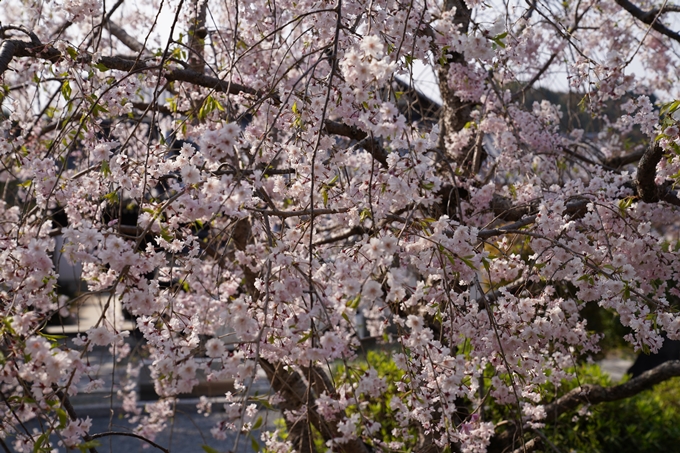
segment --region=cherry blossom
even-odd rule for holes
[[[288,434],[260,433],[269,450],[314,452],[310,435],[331,451],[448,450],[478,452],[535,446],[533,433],[567,410],[542,389],[574,377],[574,364],[599,350],[601,337],[583,316],[587,308],[610,311],[630,332],[625,338],[637,350],[658,351],[665,338],[680,339],[677,185],[680,178],[680,94],[671,80],[678,69],[678,35],[673,29],[675,8],[636,6],[628,1],[511,3],[500,9],[477,1],[280,1],[171,3],[172,31],[160,27],[154,2],[122,3],[71,0],[38,4],[17,0],[5,4],[0,15],[0,190],[0,288],[3,402],[0,406],[0,435],[18,451],[77,447],[90,439],[91,422],[79,417],[69,401],[79,393],[113,391],[136,434],[152,441],[169,424],[177,397],[193,391],[202,380],[232,382],[236,391],[225,396],[225,415],[210,433],[218,439],[260,430],[250,388],[263,374],[271,391],[259,401],[280,410]],[[67,343],[46,333],[47,321],[74,315],[91,297],[102,303],[101,316]],[[400,378],[390,383],[373,364],[361,369],[363,346],[387,343]],[[591,125],[582,125],[574,107],[531,98],[551,84],[571,87]],[[127,376],[110,387],[87,358],[100,352],[127,370]],[[149,373],[159,400],[142,407],[134,388],[142,370]],[[375,419],[370,404],[392,390],[390,421]],[[483,402],[503,406],[505,419],[491,419]],[[35,446],[40,434],[58,434],[59,442]],[[44,433],[21,429],[23,422],[37,419]],[[421,65],[430,69],[434,83],[419,81]],[[331,374],[341,362],[350,377],[338,380]],[[130,329],[138,330],[139,348],[130,345]],[[208,415],[212,401],[202,398],[198,409]],[[127,320],[113,308],[123,306]]]

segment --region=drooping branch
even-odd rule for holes
[[[145,442],[157,449],[161,450],[165,453],[169,453],[169,450],[156,443],[149,439],[143,436],[134,433],[128,432],[109,431],[92,435],[91,437],[94,441],[94,439],[112,436],[120,436],[136,438]]]
[[[191,69],[175,68],[162,73],[166,80],[182,82],[230,94],[244,93],[264,97],[278,98],[276,94],[258,90],[242,85],[204,74]],[[6,39],[0,46],[0,76],[6,71],[12,59],[28,57],[42,59],[56,63],[64,57],[55,47],[36,42],[30,42],[19,39]],[[364,131],[354,126],[350,126],[337,121],[328,120],[324,121],[324,131],[330,134],[343,136],[359,142],[383,167],[387,169],[387,152],[377,140],[373,139]],[[145,60],[140,60],[136,57],[114,56],[102,56],[96,62],[102,71],[110,69],[135,73],[160,69],[157,65],[149,63]],[[92,56],[88,54],[82,54],[77,57],[79,63],[92,63]],[[138,47],[142,50],[140,45],[131,42],[126,44],[134,50]],[[109,30],[115,29],[115,24]],[[122,33],[118,38],[122,40]]]

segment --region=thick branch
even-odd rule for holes
[[[282,411],[298,412],[305,407],[308,419],[318,430],[326,441],[340,437],[336,421],[322,418],[315,410],[315,398],[311,390],[305,383],[299,373],[280,363],[275,365],[265,359],[260,359],[260,364],[267,375],[273,389],[281,395],[283,400],[279,405]],[[293,437],[293,432],[289,433],[292,438],[292,443],[299,452],[314,452],[313,444],[309,443],[309,423],[305,420],[292,425],[297,437]],[[353,439],[344,443],[336,445],[333,450],[344,453],[368,453],[368,447],[359,439]],[[325,390],[332,385],[321,368],[314,368],[310,370],[312,385],[319,390]]]
[[[344,213],[349,211],[349,208],[333,209],[314,209],[313,211],[308,209],[304,210],[296,211],[291,211],[269,210],[250,208],[245,208],[247,209],[264,214],[284,218],[296,217],[305,216],[309,216],[313,214],[314,216],[332,214]]]
[[[676,360],[666,362],[625,383],[612,387],[604,387],[597,385],[585,385],[571,391],[544,407],[547,417],[546,422],[555,422],[560,415],[576,409],[580,406],[586,404],[592,405],[607,402],[611,402],[629,398],[651,388],[655,385],[676,376],[680,376],[680,361]],[[490,452],[507,451],[512,444],[523,441],[517,437],[518,429],[516,428],[507,430],[493,437]]]
[[[496,236],[507,234],[518,229],[531,224],[535,222],[537,216],[534,214],[520,219],[513,223],[496,228],[479,230],[478,235],[478,239],[487,239]],[[590,201],[586,199],[578,199],[567,203],[566,203],[564,213],[572,216],[572,218],[577,218],[585,214],[587,205]],[[500,217],[505,219],[505,217]]]
[[[298,413],[311,397],[309,391],[300,374],[286,367],[280,363],[275,365],[265,359],[260,359],[260,364],[267,375],[267,377],[274,391],[278,392],[282,397],[279,406],[284,415],[289,433],[291,443],[296,451],[300,453],[315,453],[316,451],[307,420],[303,418],[298,420],[291,421],[285,413],[289,411]]]
[[[130,49],[136,52],[142,53],[144,50],[143,44],[138,41],[133,37],[128,34],[124,29],[113,22],[109,20],[104,23],[106,29],[121,42]]]
[[[623,156],[619,156],[610,158],[603,161],[603,165],[615,169],[617,169],[626,165],[634,163],[638,161],[642,158],[645,153],[645,150],[639,150]]]
[[[659,193],[658,188],[655,182],[656,172],[656,168],[663,155],[663,149],[657,144],[647,149],[640,160],[636,177],[637,189],[638,194],[643,201],[650,203],[659,201]]]
[[[680,376],[680,360],[673,360],[658,366],[623,384],[608,388],[597,385],[586,385],[573,390],[544,407],[549,421],[554,421],[562,414],[574,409],[583,404],[595,404],[614,401],[629,398],[660,383],[673,377]]]
[[[445,56],[447,62],[439,67],[438,74],[439,84],[442,100],[439,125],[440,127],[439,148],[446,156],[461,167],[470,166],[469,157],[464,154],[454,155],[449,151],[455,142],[454,135],[461,130],[470,119],[472,104],[461,99],[449,84],[449,72],[451,64],[468,65],[463,53],[453,52]],[[443,7],[447,11],[454,11],[453,22],[463,34],[467,33],[471,18],[471,11],[463,0],[446,0]]]
[[[615,0],[618,5],[620,6],[634,17],[644,23],[651,26],[654,30],[676,41],[680,42],[680,34],[671,30],[658,21],[661,12],[658,10],[645,11],[639,8],[628,0]]]
[[[263,96],[267,94],[239,84],[224,81],[218,78],[205,75],[189,69],[172,69],[162,75],[169,81],[176,81],[185,82],[222,92],[232,94],[245,93]],[[63,57],[60,51],[50,45],[38,44],[18,39],[4,40],[0,49],[7,49],[3,55],[15,57],[29,57],[42,59],[55,63],[59,62]],[[107,68],[133,73],[159,69],[158,65],[149,65],[144,61],[139,61],[136,57],[104,56],[95,62]],[[92,62],[92,56],[88,54],[82,54],[78,56],[78,62],[87,64]],[[8,60],[4,67],[0,64],[0,76],[7,68]],[[10,46],[14,46],[14,51],[10,52]]]
[[[342,241],[356,235],[361,235],[365,234],[370,231],[362,226],[354,226],[348,231],[337,236],[328,237],[328,238],[318,241],[313,244],[316,246],[323,245],[337,242]]]
[[[189,68],[199,73],[203,73],[205,65],[204,55],[205,37],[207,36],[206,23],[207,0],[195,0],[194,5],[195,11],[195,15],[189,30],[189,41],[188,45],[190,53],[189,58]]]
[[[324,130],[330,134],[340,135],[360,142],[365,141],[362,144],[363,148],[371,154],[375,160],[379,162],[384,168],[388,168],[387,159],[387,153],[377,140],[369,138],[367,133],[354,126],[350,126],[345,124],[329,120],[326,120],[324,124]]]
[[[8,40],[3,42],[0,46],[0,76],[8,69],[9,65],[13,58],[16,51],[16,46],[12,41]]]
[[[666,184],[659,186],[655,183],[656,173],[656,168],[663,156],[664,151],[657,143],[655,145],[647,149],[640,160],[636,178],[637,191],[640,198],[647,203],[651,203],[663,201],[680,207],[680,200],[671,190],[670,185]]]

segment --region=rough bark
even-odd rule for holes
[[[667,184],[657,185],[655,181],[656,175],[656,168],[663,156],[664,152],[659,144],[655,143],[647,149],[639,161],[636,182],[637,193],[641,200],[648,203],[663,201],[680,207],[680,199],[672,192],[671,187]]]
[[[616,401],[632,397],[660,383],[673,377],[680,376],[680,361],[674,360],[665,363],[625,383],[611,387],[604,387],[597,385],[584,385],[577,388],[548,404],[544,406],[547,417],[545,422],[552,423],[557,421],[560,415],[572,411],[585,404],[593,405],[606,402]],[[522,441],[519,437],[519,430],[516,426],[514,429],[509,429],[495,436],[489,449],[489,453],[508,451]],[[527,442],[527,449],[529,449],[529,442],[537,443],[535,438]]]
[[[450,153],[453,135],[462,129],[469,120],[473,105],[460,99],[448,84],[448,74],[451,64],[457,64],[466,65],[465,57],[462,53],[453,52],[446,56],[446,62],[438,68],[439,86],[443,103],[441,108],[439,124],[440,128],[439,148],[451,161],[463,166],[467,158],[471,160],[472,156]],[[444,7],[446,11],[456,10],[452,21],[459,27],[461,33],[467,33],[471,17],[471,11],[463,0],[446,0]]]
[[[204,49],[205,43],[205,39],[207,35],[206,22],[207,0],[194,0],[195,15],[189,29],[189,44],[188,42],[189,54],[188,63],[190,69],[199,73],[203,73],[205,68]]]

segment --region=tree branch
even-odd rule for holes
[[[610,158],[603,161],[603,165],[615,169],[617,169],[621,167],[638,161],[642,158],[646,151],[644,150],[640,150],[631,153],[624,156],[619,156]]]
[[[659,191],[655,182],[656,172],[656,168],[663,155],[663,150],[658,144],[654,144],[645,151],[639,162],[636,180],[638,194],[643,201],[650,203],[659,201]]]
[[[680,199],[672,192],[670,184],[665,184],[658,186],[655,181],[656,175],[656,167],[663,157],[664,151],[657,143],[653,146],[650,146],[644,153],[639,162],[636,180],[637,191],[638,195],[644,202],[651,203],[663,201],[676,206],[680,206]]]
[[[652,29],[676,41],[680,42],[680,34],[669,29],[665,25],[658,21],[661,11],[656,9],[648,11],[645,11],[639,8],[628,0],[615,0],[618,5],[620,6],[634,17],[644,23],[651,26]]]
[[[124,29],[108,19],[104,24],[104,25],[111,35],[114,36],[121,42],[130,49],[136,52],[141,53],[145,50],[143,44],[138,41],[133,37],[128,34]]]
[[[528,91],[542,76],[552,64],[555,59],[558,55],[558,52],[554,52],[550,57],[534,76],[531,80],[530,80],[517,92],[512,95],[511,101],[516,101]]]
[[[536,214],[522,218],[513,223],[501,226],[497,228],[480,230],[478,233],[478,238],[483,239],[487,239],[491,237],[507,234],[518,229],[531,224],[535,222],[536,218]],[[566,203],[564,213],[577,218],[585,214],[587,205],[591,201],[586,199],[579,199]]]
[[[585,385],[573,390],[549,404],[545,406],[545,411],[550,421],[554,421],[562,414],[584,404],[595,404],[615,401],[631,397],[645,390],[649,389],[655,385],[673,377],[680,376],[680,360],[672,360],[664,363],[623,384],[612,387],[604,387],[597,385]]]
[[[268,215],[273,216],[284,218],[315,215],[313,216],[332,214],[344,213],[349,211],[349,208],[333,209],[314,209],[313,211],[308,209],[304,210],[294,211],[268,210],[252,208],[244,208],[246,209]]]
[[[311,390],[305,383],[299,373],[281,363],[275,365],[264,359],[259,359],[260,364],[267,376],[273,389],[283,397],[283,401],[279,405],[282,411],[299,411],[305,406],[309,418],[308,422],[298,422],[294,424],[289,434],[292,438],[292,442],[298,452],[311,452],[315,450],[309,434],[309,423],[313,423],[326,441],[340,437],[336,421],[325,419],[318,414],[315,409],[315,398]],[[367,446],[359,439],[352,439],[340,444],[336,444],[333,451],[345,453],[369,453]],[[312,385],[320,389],[324,389],[331,384],[322,369],[315,369],[311,377]]]
[[[170,69],[162,74],[166,80],[184,82],[221,92],[232,94],[246,93],[262,97],[271,97],[276,100],[278,96],[274,93],[254,89],[237,83],[229,82],[189,69],[178,69]],[[30,42],[19,39],[6,39],[0,46],[0,76],[6,71],[12,59],[16,57],[22,58],[27,57],[43,59],[55,63],[59,62],[63,57],[60,51],[52,46],[43,44],[34,40]],[[387,153],[377,140],[370,138],[366,132],[354,126],[350,126],[336,121],[326,120],[324,124],[324,129],[328,134],[340,135],[360,142],[364,141],[362,145],[383,167],[387,168]],[[135,57],[113,56],[102,56],[95,62],[102,65],[104,70],[110,69],[134,73],[160,69],[157,65],[151,65]],[[77,57],[79,63],[92,63],[92,54],[82,54]],[[137,51],[143,50],[140,43],[124,42],[130,48]],[[112,35],[117,26],[111,22],[106,22]],[[123,33],[115,35],[123,42],[125,30],[117,30]]]
[[[350,126],[336,121],[326,120],[324,124],[324,129],[328,134],[340,135],[360,142],[365,141],[362,145],[373,157],[377,161],[385,168],[388,168],[387,159],[387,153],[377,140],[369,138],[366,132],[354,126]]]
[[[62,406],[66,411],[72,421],[77,421],[78,417],[66,393],[65,393],[58,388],[56,384],[52,384],[52,388],[59,399]],[[82,438],[87,442],[93,440],[89,434],[85,433]],[[91,453],[98,453],[95,447],[91,447],[87,450]]]
[[[314,245],[316,246],[328,244],[341,241],[349,238],[356,235],[361,235],[365,234],[369,232],[367,229],[362,226],[357,225],[353,227],[348,231],[337,236],[329,237],[325,239],[315,242]]]
[[[8,69],[9,65],[12,60],[14,56],[16,51],[16,47],[13,41],[7,40],[0,45],[0,75],[4,74],[4,72]]]
[[[169,450],[163,447],[147,438],[140,435],[134,433],[124,432],[117,432],[111,431],[109,432],[99,433],[91,436],[92,440],[99,438],[110,436],[123,436],[136,438],[143,441],[160,450],[165,453],[169,453]]]
[[[612,387],[604,387],[597,385],[584,385],[573,390],[552,402],[544,406],[547,422],[556,422],[560,415],[573,410],[584,404],[592,405],[607,402],[611,402],[632,397],[670,378],[680,376],[680,360],[673,360],[658,366],[625,383]],[[494,436],[490,452],[507,451],[514,442],[522,440],[517,438],[518,429],[515,425],[515,429],[509,429]],[[541,439],[531,439],[535,442]],[[532,449],[536,446],[532,445]]]

